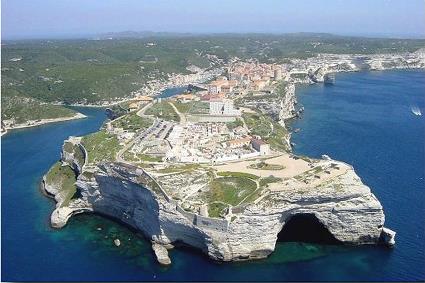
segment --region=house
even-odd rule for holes
[[[191,101],[196,100],[197,96],[196,96],[192,94],[182,94],[175,96],[175,99],[180,102],[185,103]]]
[[[264,80],[254,80],[253,83],[253,89],[256,90],[261,90],[265,87],[267,82]]]
[[[255,138],[251,140],[251,144],[252,146],[256,151],[260,152],[260,155],[266,155],[270,154],[270,145],[266,143],[266,142],[261,139],[257,139]]]
[[[208,84],[208,93],[212,94],[216,94],[222,92],[221,87],[225,85],[227,85],[227,80],[215,80]]]
[[[228,85],[228,83],[227,79],[223,78],[222,78],[215,80],[209,83],[207,87],[208,89],[208,93],[213,94],[217,94],[222,92],[222,87]]]
[[[208,94],[202,95],[200,99],[202,101],[208,101],[222,99],[224,98],[224,94],[222,93],[218,94],[214,94],[216,95]]]
[[[140,102],[133,102],[128,105],[130,106],[128,106],[130,111],[133,111],[139,109],[139,108],[141,104]]]
[[[242,147],[246,145],[248,146],[249,145],[251,141],[251,137],[245,137],[243,138],[236,139],[228,141],[227,141],[226,145],[231,148],[238,148]]]
[[[136,102],[137,101],[144,102],[149,102],[153,101],[153,98],[145,95],[139,95],[135,97]]]

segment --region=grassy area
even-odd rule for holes
[[[151,126],[153,122],[152,119],[138,116],[135,112],[126,115],[112,122],[113,127],[122,128],[125,130],[132,131],[137,131],[143,129],[145,129]]]
[[[271,176],[263,178],[261,178],[259,182],[261,188],[262,187],[266,187],[269,185],[267,184],[281,182],[282,180],[281,178],[275,177],[271,175]]]
[[[166,101],[161,101],[163,102],[153,104],[150,108],[149,107],[145,113],[145,114],[149,115],[153,115],[162,119],[170,121],[179,121],[180,119],[178,115],[170,104]]]
[[[55,118],[70,117],[74,116],[77,112],[65,107],[58,105],[45,104],[35,99],[21,96],[11,97],[5,96],[2,87],[1,107],[2,111],[2,120],[15,119],[15,123],[23,123],[29,120],[51,119]]]
[[[137,157],[140,161],[145,162],[143,161],[148,162],[162,162],[162,157],[149,155],[145,154],[138,154]]]
[[[309,178],[310,178],[315,175],[322,173],[324,171],[323,167],[319,166],[315,167],[314,168],[304,172],[303,173],[296,176],[294,178],[299,181],[303,181]]]
[[[194,164],[195,163],[191,164],[177,165],[172,165],[165,168],[161,169],[158,170],[159,173],[174,173],[187,171],[191,171],[199,168],[201,166],[198,164]]]
[[[88,179],[90,179],[94,177],[94,173],[88,171],[84,171],[82,174],[82,176],[83,176]]]
[[[256,190],[243,201],[243,204],[246,204],[254,202],[254,201],[260,197],[263,191],[263,189],[267,188],[269,184],[274,183],[276,183],[282,181],[282,179],[277,177],[271,176],[263,178],[262,177],[259,181],[259,188]]]
[[[217,202],[212,203],[208,204],[208,213],[209,217],[213,217],[218,218],[224,213],[229,206],[225,204]]]
[[[174,106],[175,105],[179,112],[183,113],[194,114],[204,114],[209,113],[209,102],[193,101],[191,102],[182,103],[180,102],[173,102]]]
[[[193,102],[182,103],[180,102],[173,102],[174,106],[177,108],[180,113],[188,113],[191,108],[193,104]]]
[[[101,131],[82,137],[82,143],[86,150],[88,154],[88,163],[95,163],[103,161],[111,161],[115,160],[116,154],[119,151],[120,147],[118,140],[115,135],[109,134],[105,130],[101,130]]]
[[[217,174],[218,176],[231,177],[246,178],[256,180],[260,178],[259,176],[253,174],[241,172],[234,172],[227,171],[223,172],[218,172]]]
[[[227,128],[230,130],[232,130],[239,126],[243,126],[244,125],[242,120],[238,118],[235,121],[226,123]]]
[[[257,199],[259,198],[264,188],[265,187],[261,187],[255,191],[245,199],[242,203],[243,204],[247,204],[252,203]]]
[[[271,120],[268,116],[261,114],[248,113],[244,113],[243,116],[245,122],[247,126],[252,134],[260,136],[264,139],[272,134],[272,127]]]
[[[207,197],[209,203],[220,201],[231,205],[235,205],[239,204],[242,200],[256,190],[257,186],[255,182],[249,178],[243,177],[221,177],[213,180],[210,184],[211,188]]]
[[[258,113],[244,113],[243,117],[251,133],[251,134],[261,136],[263,140],[270,144],[271,148],[282,151],[290,151],[289,147],[285,140],[289,134],[287,130],[278,123],[274,121],[268,116]]]
[[[251,164],[249,167],[249,168],[261,170],[281,170],[285,168],[285,166],[277,164],[270,164],[263,161],[260,162],[255,164]]]
[[[63,201],[61,206],[67,206],[77,191],[75,183],[76,181],[76,177],[75,173],[70,166],[62,166],[61,162],[56,162],[50,169],[46,175],[46,180],[47,184],[52,186],[56,186],[60,189],[59,193]]]
[[[158,156],[151,155],[145,154],[135,154],[129,151],[127,151],[123,154],[123,158],[127,161],[133,162],[135,163],[154,162],[162,162],[162,157]]]

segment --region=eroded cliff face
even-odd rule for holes
[[[292,84],[292,83],[285,86],[283,99],[281,101],[281,109],[279,113],[279,119],[283,125],[284,127],[284,120],[286,120],[295,117],[296,113],[295,106],[297,102],[296,100],[295,91],[295,84]]]
[[[298,183],[288,183],[283,187],[272,190],[255,202],[233,210],[225,220],[205,217],[184,211],[174,200],[170,198],[147,172],[140,168],[128,164],[118,163],[105,163],[100,165],[90,177],[79,175],[76,185],[80,194],[79,198],[71,200],[68,206],[57,207],[51,217],[53,227],[63,227],[73,214],[88,211],[92,211],[113,217],[143,232],[147,238],[152,240],[155,253],[164,257],[164,249],[159,249],[158,245],[168,247],[175,242],[182,242],[201,250],[213,259],[221,261],[256,259],[267,257],[274,250],[279,233],[290,218],[299,214],[313,214],[336,239],[346,244],[377,244],[383,231],[384,217],[382,206],[367,186],[364,185],[352,169],[348,170],[320,187],[304,187]],[[51,190],[52,195],[61,190]],[[161,262],[169,262],[166,256]]]

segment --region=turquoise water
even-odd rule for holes
[[[43,174],[59,158],[62,141],[70,135],[83,135],[97,130],[105,118],[102,109],[78,108],[90,118],[82,120],[59,123],[28,129],[12,131],[2,138],[2,178],[2,280],[10,281],[41,280],[47,281],[64,280],[130,281],[141,280],[261,280],[265,281],[288,280],[425,280],[424,224],[425,208],[424,202],[425,126],[424,116],[414,116],[410,110],[411,106],[417,106],[425,112],[425,71],[393,71],[385,72],[338,74],[336,85],[328,87],[316,85],[296,90],[300,102],[306,109],[303,119],[296,121],[292,126],[302,130],[293,136],[296,153],[319,157],[323,154],[351,163],[365,183],[369,185],[382,203],[387,217],[386,226],[397,231],[397,246],[393,249],[372,246],[352,247],[328,246],[297,243],[278,243],[276,250],[268,259],[253,262],[233,263],[215,263],[196,250],[185,248],[173,250],[170,254],[173,264],[169,267],[161,267],[156,263],[148,241],[134,231],[103,217],[91,215],[81,215],[72,219],[64,229],[54,230],[49,227],[49,216],[55,204],[40,193],[38,185]],[[112,243],[115,238],[121,239],[122,246],[116,248]]]

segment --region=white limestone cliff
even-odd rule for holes
[[[313,214],[339,242],[346,244],[377,244],[383,236],[389,244],[393,244],[394,233],[383,232],[384,216],[382,206],[367,186],[364,185],[352,169],[334,179],[326,185],[314,189],[288,185],[282,190],[271,192],[259,201],[233,210],[232,219],[214,219],[186,212],[177,205],[143,169],[128,164],[118,163],[105,163],[100,165],[98,170],[90,180],[80,175],[76,184],[82,197],[71,201],[67,207],[59,207],[53,213],[51,219],[53,227],[62,228],[73,214],[85,211],[91,211],[110,216],[143,232],[145,236],[153,242],[155,253],[162,264],[169,264],[165,246],[175,242],[181,242],[201,250],[213,259],[221,261],[233,261],[264,258],[274,251],[278,234],[290,218],[299,214]],[[51,190],[52,195],[59,192]]]

